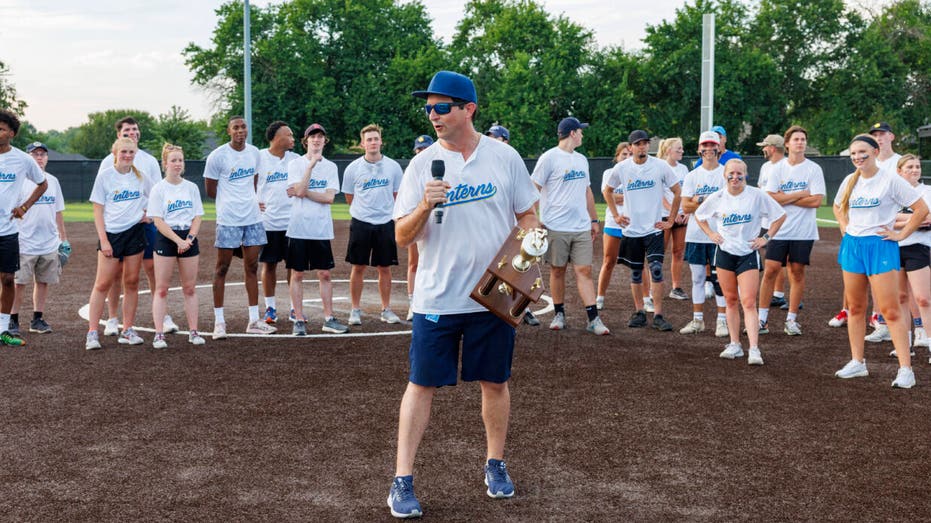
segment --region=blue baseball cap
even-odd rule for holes
[[[477,96],[474,84],[471,79],[461,74],[450,71],[439,71],[433,77],[427,89],[413,92],[412,96],[425,99],[432,94],[446,96],[456,99],[464,100],[468,102],[477,103]]]
[[[712,131],[722,136],[726,137],[727,135],[726,131],[724,127],[719,125],[718,125],[711,127],[711,131]]]
[[[414,142],[413,150],[415,151],[426,148],[434,144],[434,140],[428,135],[421,135],[416,138]]]
[[[568,117],[561,120],[558,125],[557,131],[560,138],[568,136],[572,131],[589,127],[589,124],[580,122],[576,117]]]
[[[485,135],[495,138],[502,138],[509,141],[509,131],[505,127],[498,125],[493,125],[486,131]]]
[[[48,150],[48,149],[46,145],[41,142],[36,141],[29,144],[26,148],[26,153],[30,153],[37,149],[42,149],[46,151],[47,154]]]

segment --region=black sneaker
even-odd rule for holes
[[[48,323],[42,318],[36,318],[31,321],[29,331],[33,333],[48,333],[52,332],[52,330]]]
[[[770,308],[780,307],[780,308],[784,307],[788,308],[788,303],[785,297],[779,297],[773,296],[770,302]]]
[[[653,320],[653,328],[657,330],[665,332],[674,330],[672,326],[669,322],[664,319],[662,315],[654,315]]]
[[[534,316],[530,309],[526,310],[522,320],[524,324],[531,326],[540,326],[541,324],[539,320]]]
[[[10,335],[19,336],[21,335],[20,327],[17,320],[16,320],[11,317],[9,321],[9,325],[7,331]]]
[[[784,301],[784,302],[780,307],[781,310],[788,310],[789,306],[788,302]],[[799,310],[803,310],[804,305],[801,301],[799,305]]]
[[[642,310],[639,310],[632,314],[628,323],[628,328],[641,328],[646,327],[647,323],[646,313]]]

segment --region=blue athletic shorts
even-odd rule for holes
[[[604,228],[604,233],[605,235],[617,238],[622,238],[623,236],[622,231],[621,229],[613,228],[606,228],[608,227]]]
[[[870,276],[900,269],[900,260],[898,243],[886,240],[874,235],[859,237],[845,234],[841,243],[837,260],[843,270],[850,273],[863,274]]]
[[[685,261],[691,265],[713,265],[717,245],[712,243],[701,243],[687,242],[684,257]]]
[[[215,248],[234,249],[241,247],[256,246],[266,245],[267,241],[267,237],[262,223],[240,226],[216,225],[216,229]]]
[[[414,314],[412,339],[409,353],[410,367],[410,381],[418,385],[435,387],[456,385],[461,344],[461,358],[462,366],[460,376],[463,381],[474,381],[478,380],[499,383],[507,382],[511,375],[511,367],[516,330],[490,312],[485,312],[445,315],[434,315]]]

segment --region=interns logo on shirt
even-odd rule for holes
[[[247,169],[241,168],[231,168],[229,176],[229,180],[235,180],[243,178],[253,177],[256,173],[254,168],[251,167]]]
[[[47,195],[42,195],[35,203],[34,205],[44,205],[55,204],[56,200],[55,196]]]
[[[747,214],[732,213],[723,217],[723,225],[726,226],[737,225],[751,222],[753,217],[752,214],[747,213]]]
[[[479,201],[493,197],[497,192],[497,187],[490,183],[472,185],[461,183],[447,193],[447,203],[444,204],[445,207]]]
[[[276,182],[287,181],[289,175],[285,172],[270,172],[266,177],[266,183],[272,183]]]
[[[644,180],[637,179],[629,181],[626,187],[626,191],[633,191],[638,190],[649,189],[654,188],[656,184],[655,180]]]
[[[853,198],[849,201],[849,208],[867,208],[878,207],[880,204],[880,199],[875,197],[859,197]]]
[[[563,181],[567,182],[572,180],[583,179],[586,177],[586,173],[584,171],[572,170],[567,170],[563,176]]]
[[[113,202],[119,202],[135,200],[141,198],[141,191],[132,191],[123,189],[122,191],[118,190],[114,191]]]
[[[170,213],[181,210],[186,209],[193,209],[193,200],[184,200],[178,199],[173,201],[169,200],[166,204],[166,213]]]
[[[16,178],[16,174],[14,173],[8,173],[0,172],[0,182],[15,182]]]
[[[699,196],[703,196],[707,195],[712,194],[720,190],[720,187],[707,184],[697,187],[693,195]]]
[[[789,181],[785,183],[780,185],[780,191],[784,193],[791,192],[801,191],[807,189],[809,185],[807,181],[799,181],[795,182]]]
[[[327,180],[323,179],[318,180],[316,179],[310,179],[308,183],[308,189],[326,189],[327,185]]]
[[[373,178],[363,183],[362,190],[367,190],[372,189],[389,186],[391,181],[387,178],[379,179]]]

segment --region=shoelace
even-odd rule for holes
[[[413,489],[413,485],[400,479],[395,479],[394,483],[395,489],[394,488],[395,494],[394,495],[397,500],[402,501],[407,501],[414,498]]]
[[[508,480],[508,475],[506,467],[506,463],[502,461],[493,466],[489,467],[489,471],[492,476],[492,479],[496,482],[504,482]]]

